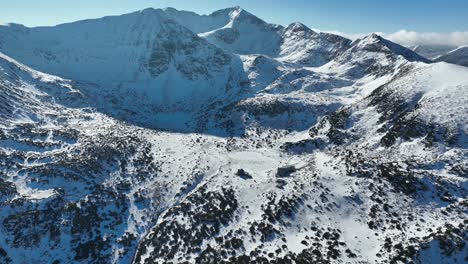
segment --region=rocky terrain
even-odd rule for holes
[[[413,51],[374,34],[354,41],[335,35],[316,32],[297,22],[285,27],[267,23],[238,6],[203,15],[172,9],[146,9],[139,12],[48,27],[29,28],[13,24],[0,26],[0,263],[399,263],[464,263],[468,261],[468,68],[444,62],[434,63]]]

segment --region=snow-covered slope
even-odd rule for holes
[[[199,36],[206,38],[210,42],[226,50],[237,53],[244,54],[260,53],[272,56],[278,52],[278,48],[281,42],[281,36],[279,33],[283,27],[269,24],[241,8],[234,8],[223,10],[229,18],[229,22],[222,27],[217,29],[199,34]]]
[[[468,46],[461,46],[435,59],[435,61],[441,61],[451,63],[468,67]]]
[[[367,75],[383,76],[394,72],[403,64],[410,62],[430,62],[429,60],[404,47],[385,39],[378,35],[373,33],[361,39],[357,39],[352,43],[350,48],[324,66],[322,66],[320,71],[331,72],[343,76],[354,79],[363,77]]]
[[[48,112],[57,107],[55,103],[60,102],[69,106],[79,105],[82,100],[83,96],[78,90],[72,88],[70,81],[61,78],[36,71],[16,61],[0,52],[0,86],[1,90],[0,99],[0,123],[4,123],[15,119],[34,120],[46,117]]]
[[[216,11],[211,14],[207,15],[200,15],[196,13],[187,11],[179,10],[169,7],[162,10],[172,19],[176,21],[193,32],[197,34],[210,31],[221,28],[228,24],[231,19],[230,13],[241,8],[239,7],[228,8]]]
[[[36,69],[74,80],[98,85],[95,91],[91,91],[95,97],[111,96],[122,97],[128,92],[138,94],[154,106],[167,106],[174,105],[181,110],[187,110],[201,104],[203,100],[225,92],[227,86],[235,87],[236,72],[236,58],[198,37],[190,31],[168,18],[162,10],[146,9],[140,12],[119,16],[83,21],[51,27],[26,28],[19,26],[1,26],[0,31],[0,50],[12,57]],[[201,100],[191,100],[198,97]]]
[[[445,63],[438,63],[434,64],[412,64],[403,66],[395,76],[388,82],[375,89],[366,97],[337,111],[332,118],[340,118],[341,129],[339,135],[341,135],[340,142],[360,140],[368,144],[375,144],[379,138],[381,143],[390,147],[400,140],[408,140],[412,138],[425,137],[431,144],[435,141],[440,141],[450,145],[466,148],[467,140],[467,131],[466,122],[468,112],[466,108],[468,97],[466,93],[468,81],[467,76],[468,72],[464,67],[452,65]],[[325,118],[319,127],[323,127],[326,132],[336,128],[327,124],[330,120]]]
[[[440,56],[445,54],[450,51],[456,48],[456,46],[446,45],[417,45],[415,46],[410,47],[410,48],[417,53],[422,56],[429,59],[433,60]]]
[[[36,69],[79,82],[81,91],[94,100],[94,105],[118,118],[145,126],[186,131],[193,131],[194,114],[203,110],[203,106],[232,96],[244,88],[248,78],[240,57],[229,52],[248,54],[258,53],[271,57],[276,61],[309,66],[319,66],[333,59],[349,47],[350,40],[334,35],[315,32],[300,23],[294,23],[287,27],[268,24],[238,6],[217,11],[209,15],[201,16],[193,13],[171,9],[148,9],[129,14],[82,21],[50,27],[27,28],[20,25],[0,26],[0,51]],[[230,36],[236,37],[231,41],[225,38]],[[264,88],[270,83],[265,83]]]
[[[125,155],[132,155],[141,144],[135,137],[135,130],[130,129],[109,118],[96,113],[91,108],[85,108],[87,100],[80,92],[73,88],[71,81],[33,70],[4,55],[0,54],[0,207],[1,222],[0,241],[0,263],[36,263],[104,261],[109,262],[115,258],[129,262],[129,253],[122,252],[117,258],[110,253],[117,250],[119,240],[127,239],[128,243],[122,249],[131,245],[132,236],[126,235],[127,227],[128,209],[131,203],[124,195],[115,192],[106,181],[113,177],[116,163],[119,158],[123,161]],[[140,175],[152,172],[146,168]],[[127,208],[126,212],[121,208]]]
[[[282,41],[279,54],[279,59],[285,61],[298,63],[305,66],[319,66],[323,65],[339,55],[350,47],[351,41],[345,38],[335,35],[321,32],[319,33],[315,32],[301,23],[297,22],[291,24],[283,30],[282,37]]]
[[[201,16],[190,12],[176,10],[172,8],[165,9],[166,13],[181,24],[220,47],[231,52],[242,54],[261,54],[278,58],[284,61],[293,62],[309,66],[319,66],[324,64],[348,48],[351,41],[338,35],[323,33],[317,33],[306,26],[299,22],[293,23],[286,27],[270,24],[262,20],[245,10],[239,7],[234,7],[217,11],[209,15],[205,15]]]
[[[465,204],[468,190],[466,186],[466,101],[467,69],[442,63],[433,65],[417,62],[405,65],[391,80],[377,88],[369,95],[326,116],[310,130],[310,136],[304,133],[280,134],[268,131],[228,140],[224,157],[230,161],[220,168],[219,174],[202,183],[179,204],[166,211],[140,244],[134,263],[153,263],[173,261],[228,263],[363,263],[411,262],[424,263],[432,253],[432,259],[445,263],[455,263],[465,258],[466,242]],[[440,105],[453,103],[454,106],[440,111]],[[255,142],[256,150],[248,150],[249,142]]]
[[[468,68],[446,63],[432,63],[414,52],[374,34],[353,42],[334,35],[315,32],[298,22],[285,27],[268,24],[237,6],[205,15],[171,9],[148,9],[127,15],[82,21],[53,27],[27,28],[20,25],[0,26],[0,75],[0,263],[353,263],[464,263],[468,249],[467,202],[468,146]]]

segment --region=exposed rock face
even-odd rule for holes
[[[155,37],[155,41],[152,48],[148,63],[146,66],[153,76],[157,77],[162,73],[168,70],[172,64],[171,62],[175,61],[174,67],[188,79],[193,80],[199,78],[210,78],[212,73],[218,71],[222,71],[224,67],[230,63],[231,57],[223,52],[222,50],[210,45],[205,41],[197,37],[191,32],[180,27],[174,22],[168,21],[163,24],[161,30]]]

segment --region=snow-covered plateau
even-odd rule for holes
[[[461,47],[433,61],[374,33],[354,41],[332,34],[317,32],[298,22],[285,26],[269,24],[238,6],[203,15],[174,9],[148,9],[128,14],[81,21],[49,27],[30,28],[16,24],[0,25],[0,263],[40,264],[83,263],[467,263],[468,257],[468,67],[457,65],[466,62],[466,47]]]

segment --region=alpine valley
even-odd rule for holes
[[[407,48],[374,34],[352,41],[341,36],[315,31],[298,22],[285,26],[269,24],[238,6],[203,15],[174,9],[146,9],[138,12],[47,27],[30,28],[17,24],[0,25],[0,263],[40,264],[81,263],[467,263],[468,256],[468,67],[450,63],[467,64],[466,46],[459,48],[432,61]]]

